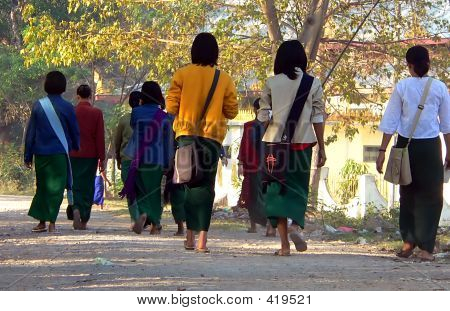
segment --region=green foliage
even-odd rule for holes
[[[23,155],[20,147],[14,144],[4,144],[0,146],[0,192],[26,192],[31,190],[33,185],[34,179],[33,171],[26,168],[23,164]]]
[[[358,180],[361,175],[368,173],[368,169],[366,165],[358,163],[356,161],[349,159],[351,160],[347,160],[344,166],[340,172],[340,176],[342,181],[339,184],[338,195],[342,204],[346,204],[349,203],[349,200],[355,197],[358,186]]]

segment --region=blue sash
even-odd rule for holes
[[[71,164],[69,154],[69,148],[66,136],[60,120],[49,98],[46,97],[39,100],[39,102],[44,111],[47,118],[52,128],[65,150],[67,159],[68,167],[67,193],[68,204],[73,206],[73,194],[72,189],[73,181]]]

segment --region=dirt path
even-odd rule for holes
[[[58,225],[61,231],[60,235],[30,234],[30,229],[36,222],[26,215],[31,198],[0,196],[0,290],[446,290],[450,289],[450,266],[449,262],[421,263],[410,261],[399,261],[390,253],[377,251],[377,247],[356,245],[352,243],[309,241],[309,252],[303,254],[295,253],[290,257],[275,257],[271,255],[278,245],[278,239],[262,237],[263,232],[256,234],[245,233],[242,228],[230,225],[214,224],[211,229],[209,246],[212,254],[199,254],[184,250],[182,238],[172,236],[175,229],[169,216],[165,216],[163,234],[156,238],[145,233],[139,236],[128,232],[129,220],[125,217],[115,216],[109,212],[94,210],[89,230],[85,232],[74,232],[62,211]],[[102,265],[95,262],[98,257],[109,260],[113,265]]]

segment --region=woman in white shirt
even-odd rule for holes
[[[412,177],[412,183],[407,186],[400,186],[400,217],[399,222],[400,230],[404,244],[397,256],[407,258],[413,254],[414,250],[417,246],[420,250],[417,256],[423,260],[434,260],[433,253],[438,226],[443,205],[443,167],[441,145],[439,134],[443,132],[447,150],[447,154],[444,166],[448,170],[450,162],[450,98],[446,85],[439,80],[433,79],[426,101],[411,142],[408,148]],[[430,65],[430,60],[428,50],[421,46],[414,46],[407,51],[406,60],[411,77],[399,81],[392,94],[381,122],[379,129],[384,133],[377,161],[377,170],[382,173],[386,149],[394,133],[398,133],[397,147],[405,147],[414,122],[414,117],[416,113],[428,79],[427,75]]]
[[[258,113],[258,120],[266,123],[270,121],[263,139],[267,146],[281,145],[284,156],[277,151],[272,154],[266,153],[265,166],[275,165],[280,172],[281,178],[275,177],[272,182],[267,183],[264,198],[266,206],[266,214],[273,227],[277,227],[281,238],[281,249],[274,254],[284,256],[290,255],[290,244],[288,239],[287,218],[291,218],[299,227],[304,228],[304,218],[308,200],[309,184],[311,165],[312,147],[318,143],[319,148],[318,167],[324,166],[326,159],[324,144],[324,114],[325,106],[322,99],[323,93],[321,84],[318,79],[306,74],[307,58],[303,47],[297,39],[282,43],[277,52],[274,67],[275,76],[271,77],[267,80],[260,102]],[[308,247],[298,231],[292,230],[289,236],[294,243],[297,251],[305,251]],[[299,115],[291,112],[294,102],[297,107],[301,107],[301,103],[305,104]],[[272,111],[272,119],[270,120],[270,111]]]

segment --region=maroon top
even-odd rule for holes
[[[105,138],[103,114],[101,110],[92,106],[89,102],[81,102],[76,106],[75,111],[80,130],[80,147],[79,151],[74,151],[70,152],[70,157],[83,158],[98,158],[102,163],[105,159]]]

